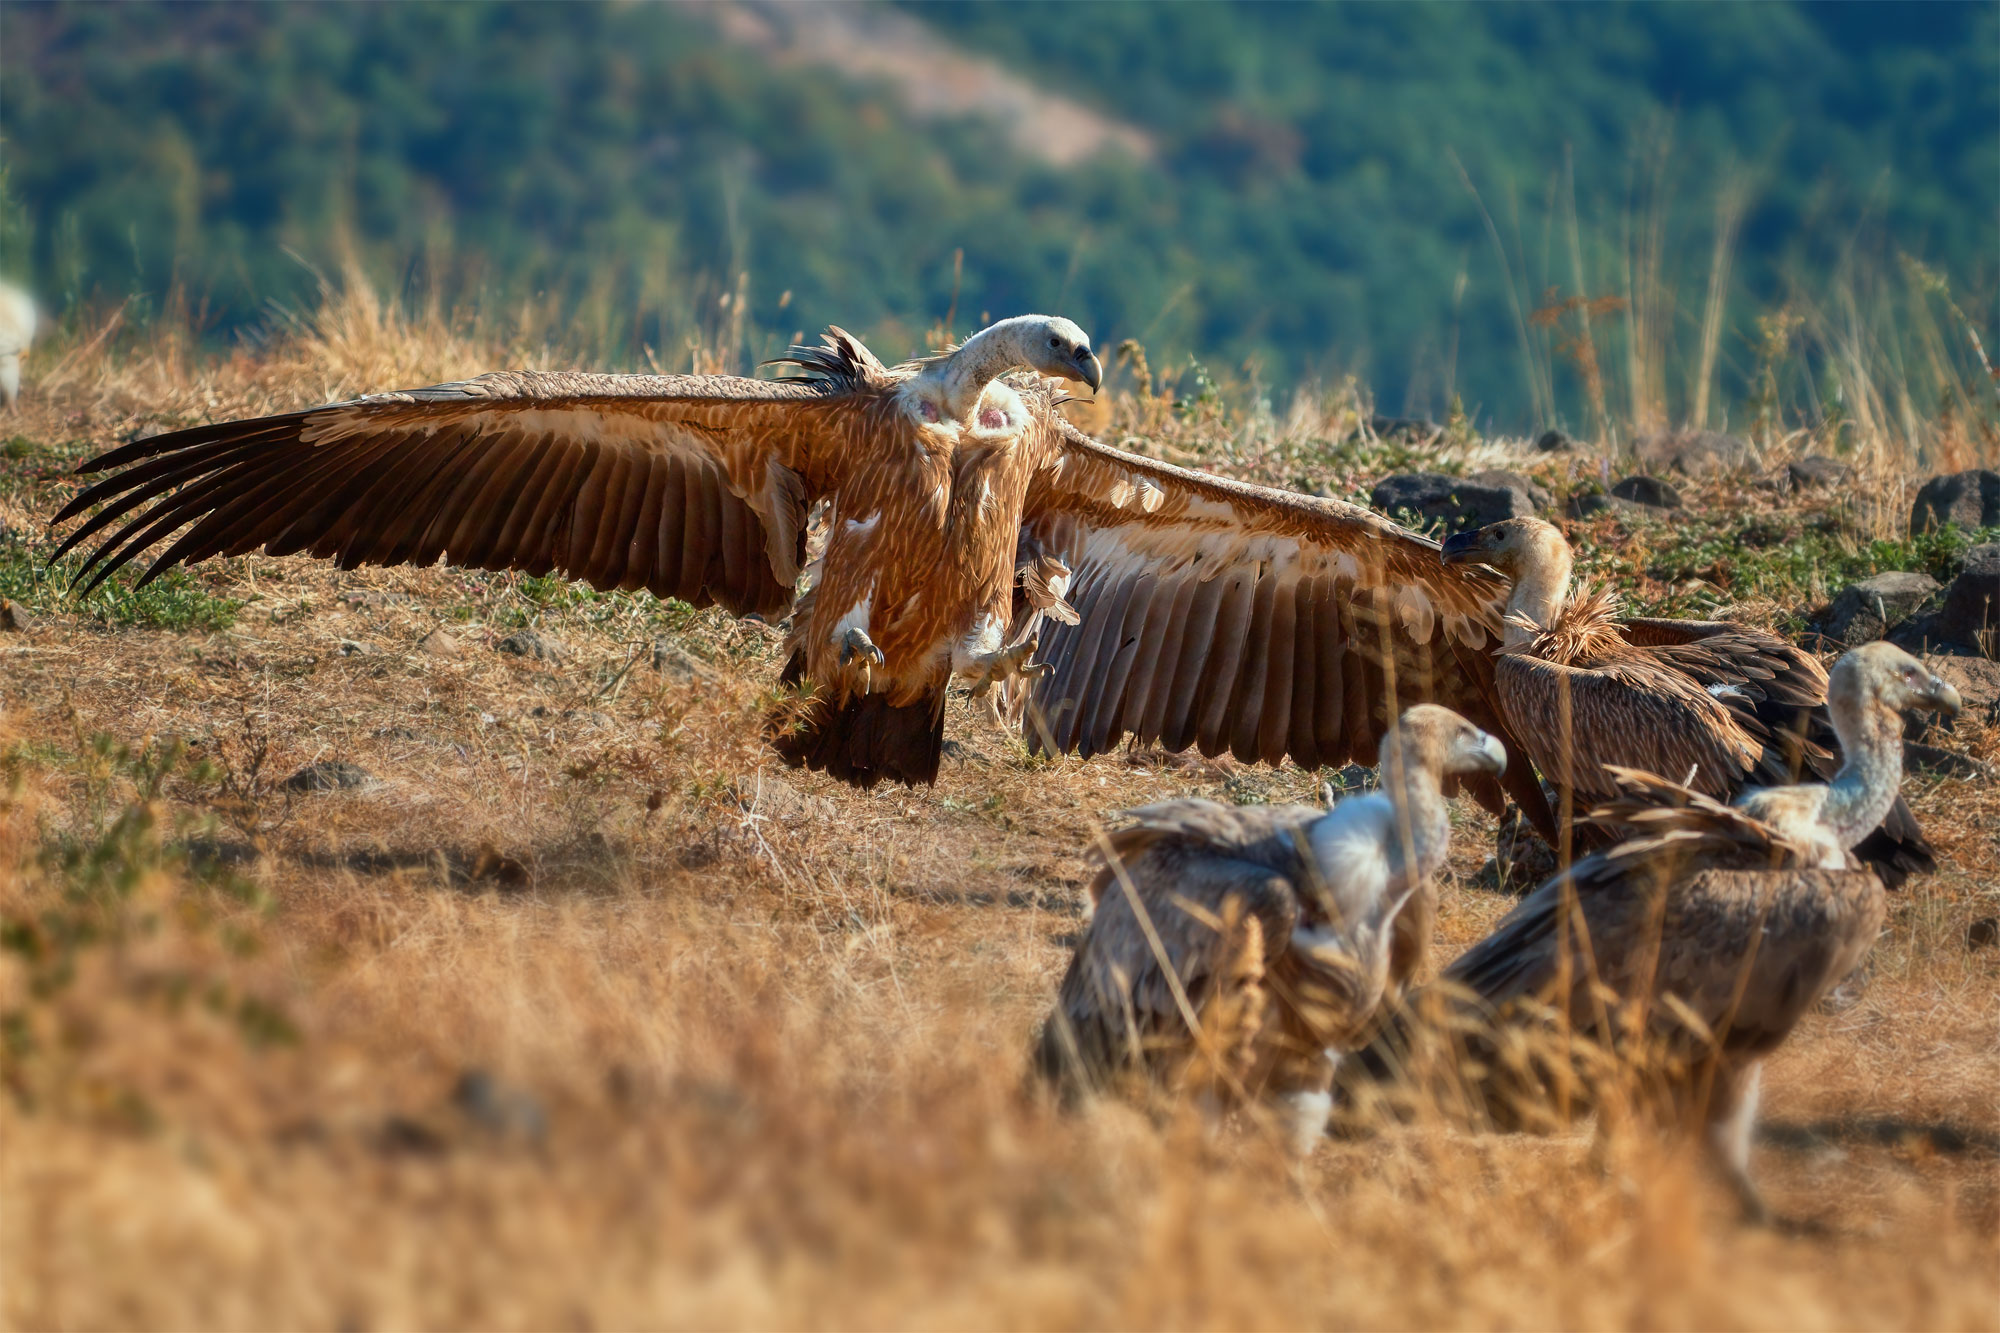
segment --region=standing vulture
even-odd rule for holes
[[[1827,711],[1827,674],[1811,654],[1764,630],[1722,622],[1616,617],[1618,599],[1607,590],[1571,594],[1572,551],[1558,529],[1536,518],[1515,518],[1446,539],[1442,558],[1449,564],[1488,564],[1514,581],[1494,680],[1502,714],[1542,774],[1580,811],[1620,793],[1604,766],[1615,765],[1671,776],[1724,801],[1751,786],[1794,783],[1804,773],[1827,779],[1840,761],[1834,727]],[[1933,852],[1901,796],[1893,796],[1857,852],[1892,887],[1934,868]]]
[[[1834,782],[1756,790],[1731,807],[1653,774],[1613,767],[1623,793],[1590,816],[1627,838],[1543,884],[1442,974],[1438,1004],[1414,1003],[1408,1013],[1441,1015],[1468,1037],[1458,1068],[1473,1098],[1505,1123],[1544,1115],[1551,1082],[1587,1102],[1603,1088],[1573,1087],[1562,1036],[1582,1035],[1585,1063],[1630,1079],[1626,1087],[1682,1125],[1706,1127],[1709,1148],[1753,1217],[1764,1214],[1747,1169],[1763,1062],[1811,1007],[1860,963],[1882,927],[1885,912],[1880,879],[1846,850],[1879,820],[1900,787],[1900,709],[1958,710],[1957,692],[1892,645],[1877,642],[1845,655],[1831,672],[1831,703],[1846,761]],[[1406,1012],[1355,1065],[1377,1075],[1412,1069],[1412,1020]],[[1551,1015],[1558,1025],[1548,1041],[1524,1037]]]
[[[1399,992],[1422,958],[1435,908],[1431,882],[1448,849],[1450,826],[1441,784],[1448,773],[1501,774],[1507,762],[1501,743],[1445,708],[1421,704],[1402,714],[1383,742],[1381,791],[1343,800],[1325,811],[1308,807],[1236,808],[1201,800],[1171,801],[1130,812],[1136,821],[1109,836],[1107,863],[1090,885],[1093,910],[1037,1049],[1039,1071],[1066,1090],[1100,1089],[1130,1070],[1196,1088],[1225,1103],[1237,1095],[1269,1095],[1284,1106],[1290,1140],[1303,1155],[1325,1130],[1336,1054],[1360,1040],[1386,991]]]
[[[124,519],[83,565],[97,579],[173,537],[147,573],[216,555],[312,553],[351,566],[435,563],[547,573],[775,618],[795,609],[809,510],[827,503],[830,535],[810,596],[796,607],[787,679],[815,687],[804,717],[776,729],[782,756],[861,786],[936,779],[948,682],[957,673],[982,684],[1035,672],[1033,625],[1066,618],[1038,693],[1060,749],[1103,750],[1121,736],[1304,766],[1372,760],[1389,717],[1412,702],[1442,701],[1507,739],[1490,694],[1505,584],[1489,570],[1445,567],[1435,545],[1355,506],[1228,482],[1103,447],[1062,421],[1049,375],[1098,386],[1101,368],[1080,328],[1062,318],[1024,316],[999,322],[940,357],[888,368],[842,330],[787,355],[797,380],[511,372],[255,420],[201,426],[117,449],[82,466],[101,478],[60,511],[59,523],[103,507],[68,536],[58,554]],[[1512,794],[1546,827],[1548,812],[1531,775]],[[1495,806],[1501,789],[1483,774],[1474,791]]]

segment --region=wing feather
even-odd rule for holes
[[[1257,721],[1250,741],[1259,760],[1274,765],[1282,761],[1288,752],[1293,673],[1296,660],[1297,609],[1296,580],[1274,581],[1275,586],[1265,656],[1263,691],[1256,708],[1244,710]]]
[[[1159,742],[1171,752],[1182,751],[1194,742],[1198,723],[1197,703],[1222,601],[1229,585],[1223,578],[1207,577],[1208,570],[1192,576],[1198,581],[1181,638]]]
[[[1230,748],[1236,757],[1246,762],[1257,762],[1259,758],[1258,733],[1264,718],[1265,694],[1271,656],[1272,625],[1278,594],[1279,579],[1274,573],[1257,579],[1252,614],[1246,633],[1242,663],[1237,673],[1225,720]],[[1288,696],[1284,708],[1290,709]]]
[[[1195,740],[1202,754],[1211,758],[1228,748],[1228,709],[1255,609],[1256,593],[1256,569],[1239,567],[1224,574],[1219,581],[1225,583],[1215,622],[1213,646],[1202,671],[1195,704],[1198,719]]]
[[[155,558],[149,574],[217,555],[311,553],[344,566],[436,562],[543,573],[556,569],[602,588],[643,586],[697,603],[720,601],[737,611],[780,612],[791,600],[804,507],[829,487],[854,451],[844,446],[892,377],[860,349],[835,342],[800,362],[817,378],[788,384],[720,377],[605,376],[576,373],[504,373],[260,419],[200,426],[111,451],[80,469],[100,476],[59,513],[57,523],[85,516],[59,551],[102,537],[83,567],[93,584],[178,533]]]
[[[1135,579],[1130,571],[1119,570],[1108,577],[1103,593],[1092,601],[1092,609],[1084,621],[1088,631],[1082,635],[1072,671],[1080,679],[1088,681],[1100,679],[1122,635],[1125,616],[1135,588]],[[1090,751],[1089,724],[1102,691],[1094,690],[1084,694],[1065,715],[1058,735],[1065,749],[1083,749],[1087,756]]]
[[[1089,706],[1081,752],[1086,755],[1109,751],[1119,738],[1119,715],[1126,703],[1125,685],[1140,651],[1143,627],[1151,611],[1158,586],[1158,576],[1151,570],[1141,570],[1129,579],[1131,591],[1124,611],[1100,652],[1100,668],[1105,682]],[[1101,655],[1108,649],[1108,658]]]
[[[1315,732],[1314,701],[1318,679],[1318,633],[1315,621],[1318,609],[1317,578],[1299,580],[1294,590],[1294,656],[1290,675],[1291,698],[1287,711],[1289,729],[1283,744],[1302,768],[1312,769],[1320,766],[1319,745]]]
[[[1144,704],[1130,728],[1139,742],[1146,743],[1166,735],[1175,677],[1194,600],[1201,584],[1191,571],[1168,575],[1173,581],[1173,589],[1163,633],[1147,640],[1148,646],[1157,643],[1157,648],[1140,656],[1131,691]]]

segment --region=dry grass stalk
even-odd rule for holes
[[[775,766],[755,737],[777,633],[637,597],[585,599],[514,577],[243,559],[201,571],[203,588],[245,601],[233,629],[208,635],[107,628],[64,610],[0,644],[6,763],[0,795],[0,915],[45,922],[81,880],[66,852],[102,847],[124,811],[156,811],[109,863],[136,869],[129,896],[89,909],[134,927],[122,942],[81,948],[72,980],[40,996],[26,954],[0,950],[0,1012],[29,1014],[34,1043],[8,1047],[0,1101],[0,1321],[9,1326],[1148,1325],[1995,1327],[2000,1301],[2000,1126],[1993,953],[1964,950],[1965,921],[1991,912],[2000,798],[1990,786],[1911,782],[1949,870],[1902,897],[1855,1006],[1816,1016],[1774,1062],[1759,1176],[1794,1232],[1743,1232],[1689,1159],[1649,1132],[1466,1135],[1442,1107],[1364,1141],[1327,1143],[1298,1176],[1263,1134],[1207,1135],[1188,1106],[1062,1114],[1022,1088],[1028,1048],[1076,929],[1091,829],[1112,811],[1172,796],[1312,801],[1318,775],[1202,761],[1036,759],[956,702],[950,726],[966,749],[933,789],[862,794]],[[547,355],[532,331],[484,332],[346,291],[255,358],[100,344],[30,395],[13,430],[96,450],[141,422],[260,412]],[[1463,805],[1433,955],[1449,959],[1511,905],[1476,882],[1492,823]],[[1274,424],[1227,465],[1240,476],[1352,487],[1377,465],[1366,456],[1315,453]],[[1114,404],[1120,422],[1159,430],[1153,445],[1214,461],[1226,448],[1155,391]],[[58,470],[8,464],[0,501],[17,518],[51,513],[71,487]],[[351,761],[375,779],[353,792],[285,793],[281,779],[309,761]],[[571,649],[552,667],[489,651],[491,642],[526,620]],[[279,1012],[296,1035],[246,1036],[244,996]],[[1336,394],[1295,409],[1293,422],[1348,421],[1355,399]],[[173,736],[214,769],[146,767]],[[413,650],[440,623],[466,647],[458,659]],[[699,664],[673,673],[645,665],[658,638]]]

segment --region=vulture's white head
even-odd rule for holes
[[[1940,711],[1955,717],[1962,705],[1957,689],[1930,671],[1911,654],[1884,640],[1857,647],[1840,658],[1829,672],[1828,699],[1833,710],[1880,708],[1894,713],[1909,710]]]
[[[1558,564],[1567,576],[1571,558],[1568,543],[1559,529],[1542,519],[1520,516],[1447,537],[1442,546],[1441,557],[1444,563],[1483,563],[1516,580]]]
[[[1071,320],[1056,316],[1024,315],[1002,320],[974,334],[957,348],[928,362],[921,373],[905,387],[909,400],[926,421],[963,421],[997,378],[1013,369],[1029,369],[1043,376],[1085,384],[1095,391],[1102,383],[1101,367],[1083,330]],[[1004,411],[998,423],[984,423],[1006,426]]]
[[[1102,368],[1092,349],[1088,335],[1075,322],[1059,316],[1025,315],[1003,320],[967,341],[967,349],[988,336],[1012,355],[1012,365],[1030,368],[1045,377],[1085,384],[1094,391],[1101,386]]]
[[[1444,564],[1486,564],[1506,576],[1515,584],[1507,607],[1506,643],[1515,644],[1531,638],[1536,629],[1548,629],[1567,600],[1573,556],[1564,535],[1554,525],[1534,517],[1517,517],[1451,536],[1443,542],[1440,554]]]
[[[1451,710],[1435,704],[1419,704],[1403,711],[1384,738],[1381,748],[1385,764],[1395,764],[1407,772],[1424,772],[1437,777],[1482,773],[1497,776],[1505,772],[1507,757],[1503,743]]]

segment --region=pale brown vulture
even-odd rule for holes
[[[778,618],[798,597],[808,511],[828,503],[828,541],[810,597],[796,608],[787,678],[816,687],[804,719],[774,737],[783,757],[858,784],[936,779],[947,685],[956,673],[980,683],[1036,671],[1034,630],[1047,619],[1054,674],[1038,690],[1060,749],[1104,750],[1120,736],[1309,766],[1372,760],[1390,715],[1413,702],[1442,701],[1507,739],[1490,694],[1505,586],[1490,570],[1443,566],[1435,545],[1355,506],[1224,481],[1104,447],[1067,425],[1044,379],[1001,376],[1013,366],[1097,386],[1100,370],[1084,333],[1068,320],[1028,315],[996,324],[941,357],[889,368],[840,330],[788,356],[801,381],[515,372],[255,420],[196,427],[114,450],[81,470],[110,472],[63,508],[58,523],[103,507],[64,541],[63,551],[124,519],[84,566],[97,579],[180,532],[147,573],[216,555],[313,553],[346,566],[415,563],[545,572]],[[1531,775],[1512,794],[1546,827],[1549,814]],[[1483,777],[1475,793],[1497,805],[1501,790]]]
[[[1267,1096],[1281,1103],[1291,1144],[1303,1154],[1325,1130],[1335,1059],[1362,1036],[1386,993],[1397,993],[1422,959],[1435,911],[1433,879],[1448,850],[1450,826],[1441,784],[1448,773],[1502,773],[1507,761],[1501,743],[1445,708],[1419,704],[1401,715],[1383,743],[1382,788],[1324,808],[1230,807],[1199,799],[1168,802],[1129,812],[1133,822],[1108,836],[1108,861],[1090,884],[1093,912],[1037,1046],[1038,1069],[1066,1091],[1101,1090],[1131,1071],[1229,1103],[1237,1096]]]
[[[1570,548],[1559,529],[1536,518],[1516,518],[1448,538],[1442,552],[1447,564],[1488,564],[1514,581],[1494,683],[1501,711],[1535,765],[1577,813],[1620,792],[1604,766],[1617,765],[1667,775],[1723,801],[1752,786],[1793,783],[1803,776],[1829,777],[1839,762],[1839,747],[1827,706],[1827,674],[1811,654],[1769,632],[1732,623],[1618,617],[1618,599],[1609,591],[1572,592]],[[1908,806],[1897,795],[1857,851],[1892,887],[1934,868],[1933,854]]]
[[[1845,655],[1832,671],[1832,702],[1847,760],[1834,782],[1753,791],[1732,807],[1652,774],[1612,767],[1622,794],[1590,815],[1627,839],[1546,882],[1444,972],[1431,1001],[1421,995],[1354,1065],[1354,1072],[1394,1076],[1424,1063],[1411,1057],[1422,1014],[1459,1034],[1456,1088],[1504,1124],[1533,1124],[1566,1096],[1579,1107],[1601,1101],[1607,1070],[1647,1107],[1689,1127],[1705,1127],[1711,1150],[1753,1217],[1764,1211],[1747,1172],[1762,1063],[1805,1013],[1857,966],[1883,926],[1884,905],[1879,877],[1847,852],[1892,801],[1900,782],[1900,708],[1957,710],[1957,692],[1892,645],[1876,643]],[[1563,1040],[1570,1034],[1584,1039],[1581,1062]]]

